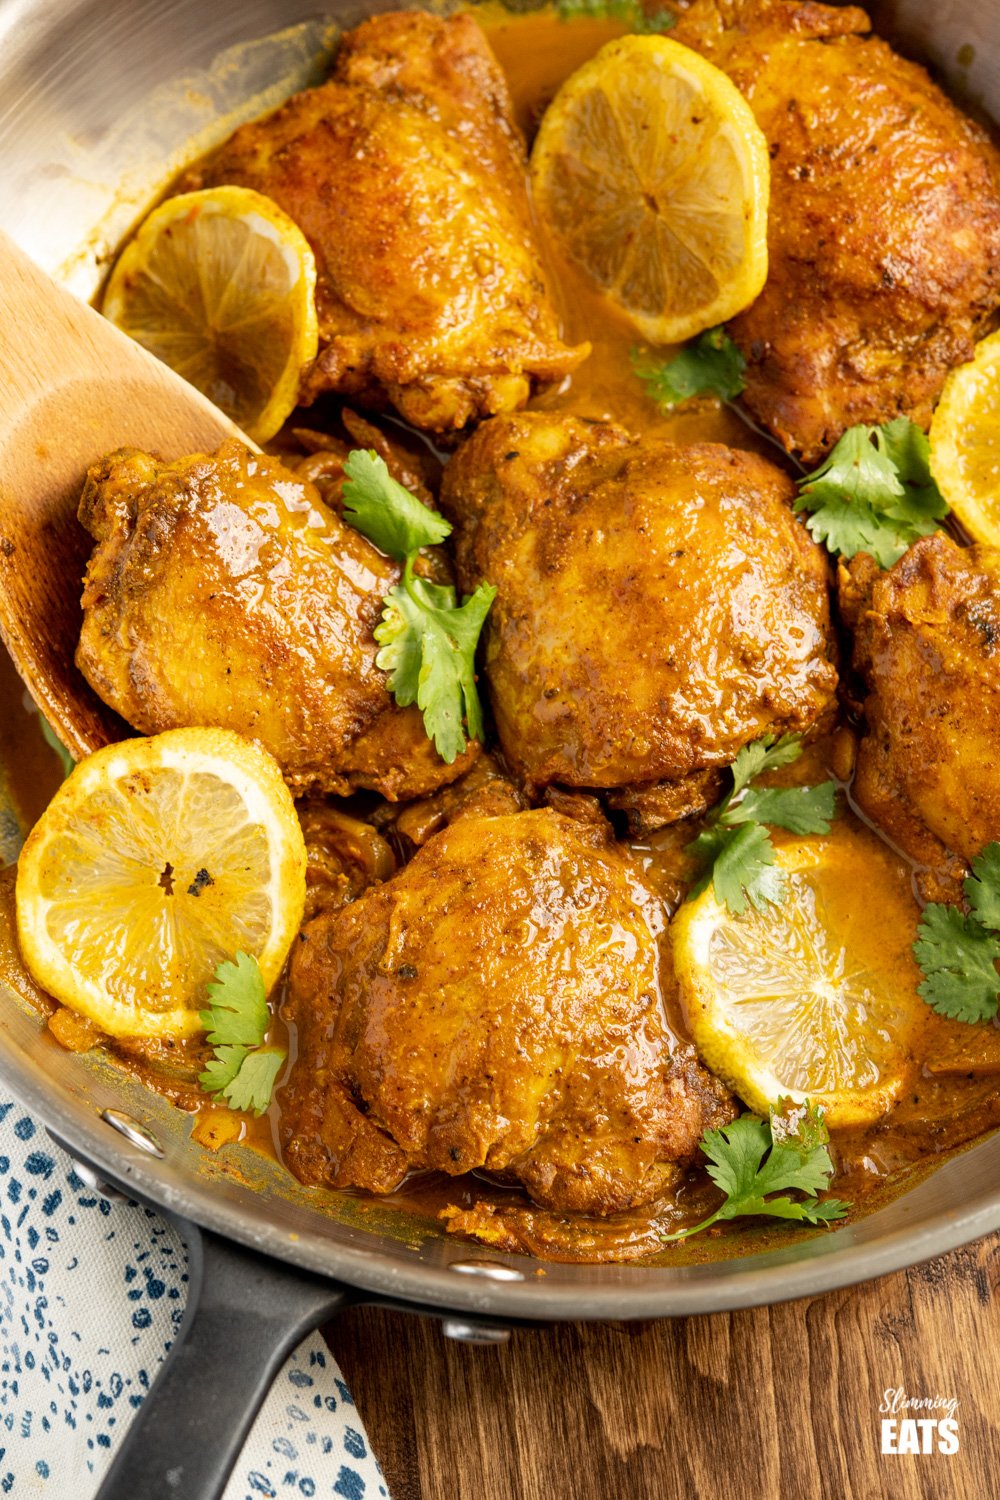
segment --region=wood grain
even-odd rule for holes
[[[76,757],[129,733],[125,725],[91,691],[75,667],[73,659],[81,625],[81,581],[93,541],[76,521],[76,510],[87,467],[105,453],[123,446],[140,447],[169,459],[215,447],[226,437],[241,435],[237,427],[196,390],[95,312],[50,280],[0,230],[0,634],[31,693],[64,743]]]
[[[346,1313],[326,1331],[397,1500],[667,1500],[688,1495],[714,1500],[943,1500],[977,1500],[1000,1491],[1000,1411],[996,1400],[1000,1359],[1000,1234],[918,1268],[852,1289],[764,1309],[648,1324],[570,1325],[515,1331],[506,1347],[488,1348],[453,1343],[430,1321],[366,1307]],[[959,1452],[954,1455],[881,1455],[879,1405],[886,1388],[958,1398]]]

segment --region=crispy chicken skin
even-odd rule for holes
[[[311,789],[344,794],[357,787],[373,788],[392,800],[425,795],[460,774],[477,754],[477,745],[448,767],[425,735],[419,710],[397,708],[375,663],[374,628],[380,618],[383,596],[400,575],[397,567],[324,505],[315,487],[277,462],[230,440],[212,456],[196,455],[168,465],[138,450],[120,450],[91,467],[80,503],[80,520],[98,541],[87,570],[77,665],[102,699],[143,734],[189,725],[227,727],[257,740],[275,756],[295,794]]]
[[[304,402],[330,390],[375,407],[389,402],[415,426],[433,430],[459,429],[471,419],[523,406],[535,382],[558,381],[581,361],[587,346],[572,351],[562,343],[533,229],[526,184],[526,160],[505,79],[481,29],[464,13],[443,20],[414,10],[374,17],[343,37],[330,81],[294,97],[273,114],[243,127],[182,186],[244,185],[270,196],[298,223],[316,254],[320,355],[303,382]]]
[[[862,554],[840,569],[841,612],[854,630],[854,664],[869,690],[863,706],[868,730],[859,748],[853,794],[861,809],[905,852],[932,872],[921,884],[932,898],[961,897],[959,881],[984,845],[1000,837],[1000,550],[984,546],[961,548],[940,532],[917,541],[887,573]]]
[[[657,1199],[694,1158],[703,1130],[733,1118],[733,1100],[676,1039],[665,1017],[666,910],[636,863],[601,829],[543,809],[490,818],[463,818],[429,840],[397,875],[344,908],[307,924],[293,954],[287,1015],[297,1029],[298,1057],[281,1097],[281,1133],[286,1163],[305,1182],[389,1192],[412,1170],[433,1169],[456,1175],[479,1168],[523,1184],[536,1204],[556,1210],[607,1216]]]
[[[486,626],[484,662],[500,741],[509,764],[534,793],[550,783],[612,791],[609,801],[646,826],[662,825],[703,807],[719,794],[713,769],[729,764],[743,745],[769,732],[805,731],[832,713],[837,679],[829,614],[827,562],[789,507],[795,488],[782,472],[762,458],[718,445],[679,446],[636,439],[617,426],[556,414],[526,413],[484,423],[446,469],[441,505],[457,523],[458,578],[466,592],[485,577],[499,589]]]
[[[795,0],[697,0],[673,34],[727,72],[749,102],[770,146],[769,276],[761,296],[728,327],[747,359],[745,404],[767,428],[811,465],[853,424],[886,422],[902,413],[926,428],[949,367],[968,359],[1000,303],[1000,156],[983,130],[960,112],[917,65],[901,58],[880,39],[865,36],[870,24],[864,11]]]

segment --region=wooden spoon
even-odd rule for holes
[[[194,452],[210,451],[234,435],[254,447],[233,423],[204,396],[94,311],[57,286],[0,230],[0,635],[35,701],[71,754],[78,758],[131,731],[93,692],[73,664],[82,621],[81,583],[93,541],[77,521],[77,506],[87,467],[105,453],[125,445],[143,448],[169,461]]]

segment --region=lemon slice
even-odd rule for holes
[[[930,428],[930,463],[932,474],[948,504],[975,540],[1000,547],[1000,331],[979,342],[973,360],[954,369],[947,377]]]
[[[106,747],[80,763],[63,784],[25,843],[19,862],[16,886],[17,927],[23,958],[34,979],[53,996],[112,1035],[184,1037],[201,1029],[197,1011],[205,1004],[205,987],[219,962],[241,950],[257,958],[267,989],[274,984],[301,921],[305,894],[305,847],[294,805],[276,763],[265,751],[230,731],[192,727]]]
[[[318,343],[315,256],[300,229],[272,200],[246,187],[224,186],[169,198],[148,216],[117,262],[104,295],[102,310],[105,316],[204,393],[260,444],[273,437],[296,405],[302,369],[316,358]]]
[[[747,103],[727,76],[690,49],[663,37],[630,35],[609,43],[566,82],[545,114],[531,156],[531,178],[538,212],[560,245],[627,314],[639,333],[652,344],[682,341],[737,314],[757,296],[766,281],[769,156],[766,141]]]
[[[861,1125],[876,1120],[890,1108],[913,1075],[915,1050],[929,1013],[917,993],[920,976],[911,952],[919,915],[904,868],[873,836],[836,824],[829,839],[779,848],[776,860],[787,876],[785,903],[761,913],[751,907],[738,918],[717,902],[711,888],[681,907],[671,927],[674,956],[683,1005],[695,1044],[707,1064],[754,1110],[763,1114],[782,1097],[822,1104],[829,1126]]]

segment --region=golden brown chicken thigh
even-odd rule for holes
[[[460,775],[479,751],[475,745],[449,767],[436,753],[416,708],[398,709],[375,662],[374,628],[380,619],[384,594],[399,578],[399,568],[326,507],[315,487],[277,462],[230,440],[213,457],[198,455],[168,465],[134,449],[114,453],[90,469],[80,505],[80,520],[97,540],[85,584],[77,664],[96,692],[136,729],[146,734],[193,724],[231,728],[258,741],[276,757],[294,793],[312,789],[343,794],[356,787],[373,788],[392,800],[423,795]]]
[[[636,439],[617,426],[555,414],[527,413],[493,420],[480,427],[446,469],[441,506],[456,520],[458,572],[465,590],[486,577],[499,591],[486,625],[484,661],[500,740],[508,763],[534,792],[552,783],[611,791],[608,800],[646,829],[703,808],[717,793],[714,770],[731,762],[741,747],[767,733],[807,730],[832,712],[836,682],[825,556],[790,510],[795,487],[781,471],[760,457],[717,445],[678,446]]]
[[[905,852],[930,870],[920,879],[925,895],[934,899],[958,898],[966,866],[986,844],[1000,837],[1000,550],[984,546],[961,548],[940,532],[917,541],[887,573],[862,554],[840,570],[841,609],[854,631],[854,664],[869,689],[864,705],[868,731],[859,748],[853,795],[861,809]]]
[[[821,5],[808,0],[697,0],[673,34],[728,73],[749,102],[770,146],[769,276],[761,295],[728,329],[747,359],[745,403],[782,442],[811,465],[854,423],[880,424],[903,413],[926,428],[948,368],[971,357],[974,340],[987,330],[1000,302],[1000,156],[983,130],[960,112],[917,65],[901,58],[880,39],[863,36],[871,24],[862,9]]]
[[[535,239],[527,193],[525,153],[502,72],[480,28],[467,14],[441,19],[414,10],[374,17],[343,37],[330,81],[291,99],[271,116],[242,126],[208,163],[187,177],[184,187],[239,184],[269,195],[298,223],[316,254],[320,355],[303,384],[303,401],[330,390],[376,406],[390,402],[415,426],[436,430],[461,427],[472,418],[523,406],[534,383],[559,380],[580,362],[587,346],[573,351],[563,345]]]
[[[293,954],[288,1015],[297,1028],[298,1058],[281,1096],[281,1134],[287,1163],[302,1181],[391,1192],[411,1169],[433,1169],[456,1175],[480,1168],[523,1184],[536,1203],[556,1210],[605,1215],[654,1201],[694,1158],[704,1129],[733,1118],[733,1101],[673,1034],[664,1009],[666,910],[636,863],[603,831],[545,809],[489,818],[464,818],[429,840],[401,872],[352,903],[307,925]]]

